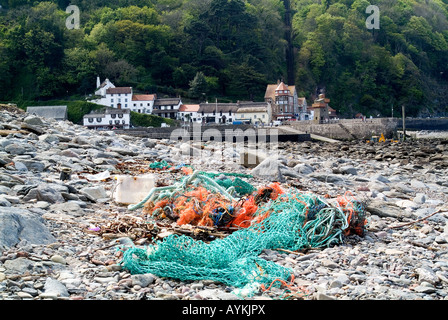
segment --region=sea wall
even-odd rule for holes
[[[358,119],[348,119],[338,120],[332,123],[316,124],[310,121],[290,122],[291,127],[302,132],[314,134],[338,140],[348,140],[369,139],[373,136],[379,136],[383,133],[386,138],[391,138],[393,135],[397,127],[397,121],[387,118],[376,118],[374,119],[368,119],[364,120]]]

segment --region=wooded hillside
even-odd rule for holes
[[[405,103],[409,115],[447,112],[448,74],[448,0],[379,0],[369,2],[365,0],[147,0],[69,0],[49,1],[10,0],[0,8],[0,101],[81,98],[95,91],[96,76],[107,77],[118,86],[132,86],[136,92],[155,93],[199,100],[219,98],[223,101],[250,100],[262,100],[266,85],[288,77],[287,65],[291,68],[297,89],[310,103],[320,89],[331,99],[331,106],[341,114],[349,117],[358,112],[375,115],[390,116],[392,104],[397,116]],[[380,30],[366,29],[366,7],[372,3],[380,8]],[[80,8],[80,29],[70,29],[65,26],[69,14],[64,11],[69,4],[76,5]]]

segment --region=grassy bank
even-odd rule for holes
[[[82,124],[84,115],[98,109],[104,108],[104,106],[89,102],[80,100],[59,100],[37,101],[31,101],[25,100],[23,101],[16,101],[10,102],[16,104],[20,108],[26,111],[27,107],[32,106],[54,106],[67,105],[67,116],[68,120],[76,124]]]

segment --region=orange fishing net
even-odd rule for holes
[[[214,193],[201,186],[192,189],[182,194],[178,194],[168,199],[164,199],[155,203],[147,202],[143,208],[143,212],[151,215],[156,218],[163,218],[167,217],[177,221],[178,225],[190,224],[200,226],[210,226],[231,227],[248,228],[252,223],[261,221],[269,215],[265,214],[255,217],[259,204],[275,199],[284,192],[279,183],[273,183],[259,189],[252,194],[233,203],[218,193]]]

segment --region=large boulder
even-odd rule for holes
[[[284,166],[280,163],[276,157],[269,157],[264,160],[257,166],[251,170],[251,174],[255,177],[272,181],[281,182],[281,183],[285,182],[285,178],[284,178],[280,169]]]
[[[43,219],[37,215],[25,209],[10,207],[0,207],[0,249],[7,249],[17,244],[22,240],[26,240],[32,244],[47,244],[55,242],[56,240],[44,223]]]

